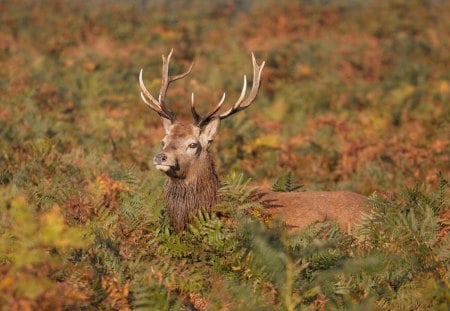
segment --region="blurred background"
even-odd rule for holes
[[[264,305],[292,310],[291,291],[304,306],[347,308],[353,303],[365,311],[369,300],[388,310],[418,310],[428,303],[430,310],[448,310],[448,274],[449,216],[442,216],[446,205],[435,198],[445,194],[450,165],[450,1],[440,0],[231,0],[201,1],[197,0],[77,1],[62,0],[32,1],[1,0],[0,13],[0,305],[15,310],[129,310],[130,306],[150,306],[148,310],[162,310],[181,302],[203,311],[206,305],[234,309],[251,310],[250,304],[263,297]],[[370,224],[373,240],[360,244],[333,231],[310,231],[305,239],[287,241],[248,225],[240,230],[216,219],[206,227],[216,235],[164,235],[161,194],[165,176],[153,168],[152,157],[159,150],[164,128],[156,114],[140,101],[138,81],[139,69],[144,68],[144,81],[154,95],[160,88],[161,56],[174,49],[170,72],[181,73],[194,61],[192,74],[172,85],[167,96],[171,109],[181,117],[190,118],[190,92],[195,92],[198,109],[203,112],[216,105],[224,91],[228,93],[225,106],[233,104],[240,95],[243,75],[252,78],[251,51],[259,62],[266,60],[261,89],[252,107],[224,121],[213,147],[218,171],[231,198],[240,198],[241,174],[252,179],[251,185],[271,185],[281,176],[294,176],[302,190],[350,190],[366,195],[377,193],[393,200],[404,187],[442,189],[433,199],[410,190],[408,203],[378,203],[387,212],[384,219]],[[335,264],[356,256],[364,257],[338,274]],[[351,277],[348,271],[376,271],[380,274]],[[255,251],[249,235],[266,248]],[[408,214],[416,204],[422,214]],[[309,267],[295,265],[300,262],[313,262]],[[298,273],[293,286],[290,272]],[[248,201],[232,201],[234,207]]]
[[[9,137],[17,143],[42,137],[57,141],[64,154],[74,148],[111,154],[121,162],[130,162],[145,170],[150,170],[152,156],[157,149],[163,132],[158,119],[140,100],[137,79],[140,68],[144,68],[144,80],[153,93],[159,93],[161,55],[175,49],[170,71],[181,72],[194,60],[195,66],[190,76],[172,85],[168,96],[172,110],[189,118],[189,93],[195,92],[199,109],[206,111],[218,102],[223,91],[227,92],[227,103],[232,104],[240,94],[242,75],[252,76],[251,52],[266,63],[260,95],[251,108],[224,122],[215,148],[221,173],[233,170],[243,171],[261,184],[268,184],[279,174],[292,170],[309,189],[351,189],[366,194],[420,181],[437,182],[436,173],[449,170],[450,55],[450,13],[448,1],[404,0],[380,1],[270,1],[3,1],[1,5],[1,73],[2,102],[0,114],[3,134],[11,127]]]

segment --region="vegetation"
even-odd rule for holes
[[[5,1],[0,4],[0,304],[1,310],[255,310],[449,310],[450,300],[450,218],[448,173],[450,169],[450,5],[447,1],[415,0],[367,1],[181,1]],[[152,91],[159,89],[161,55],[174,48],[173,71],[182,71],[192,60],[196,61],[190,77],[173,85],[168,95],[172,109],[189,117],[189,94],[193,90],[204,111],[216,103],[224,89],[231,99],[239,97],[242,75],[251,71],[250,50],[267,62],[259,98],[250,109],[223,123],[215,149],[218,169],[222,178],[221,200],[212,216],[201,212],[186,232],[175,234],[167,224],[161,193],[164,177],[150,164],[164,132],[159,120],[140,102],[137,76],[141,67]],[[369,203],[373,210],[353,237],[341,232],[335,223],[317,223],[294,235],[288,235],[276,219],[267,219],[252,195],[255,185],[272,186],[275,191],[350,190],[370,196]]]

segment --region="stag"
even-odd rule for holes
[[[156,168],[168,176],[164,189],[168,219],[172,227],[178,231],[182,231],[200,209],[206,209],[209,213],[217,202],[219,179],[215,170],[214,162],[209,150],[218,130],[220,121],[233,115],[249,107],[257,96],[261,82],[261,77],[265,62],[258,65],[252,52],[253,76],[252,87],[247,97],[247,79],[244,74],[242,91],[237,101],[228,109],[219,113],[225,101],[225,92],[219,102],[210,112],[200,116],[195,107],[194,93],[192,93],[190,107],[193,119],[193,123],[179,121],[167,105],[166,96],[170,83],[186,76],[191,72],[192,64],[185,73],[169,76],[169,65],[173,50],[166,56],[162,55],[162,83],[157,99],[148,91],[143,82],[143,70],[140,71],[139,80],[142,101],[160,116],[165,132],[165,136],[162,141],[163,145],[162,151],[154,157],[153,162]],[[289,228],[300,229],[313,222],[329,219],[335,220],[344,228],[357,221],[361,212],[366,210],[364,197],[350,192],[303,192],[287,193],[263,191],[260,198],[262,204],[270,207],[270,212],[280,215]]]

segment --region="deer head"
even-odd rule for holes
[[[205,161],[212,162],[209,157],[208,149],[213,141],[219,127],[220,121],[232,115],[249,107],[256,97],[261,84],[261,76],[264,64],[258,65],[252,52],[253,74],[253,81],[251,91],[246,98],[247,80],[245,75],[242,90],[239,98],[229,109],[222,113],[219,113],[225,101],[225,92],[217,105],[208,113],[202,116],[196,112],[194,98],[194,93],[192,93],[191,100],[191,111],[193,118],[193,123],[185,123],[177,121],[175,114],[167,107],[166,98],[167,91],[171,82],[182,78],[189,74],[192,68],[192,63],[187,71],[181,74],[173,76],[169,76],[169,63],[173,50],[166,56],[162,56],[163,63],[162,70],[162,81],[158,99],[152,96],[143,83],[142,72],[142,68],[140,72],[139,79],[141,91],[141,97],[145,104],[157,113],[161,118],[166,134],[162,141],[163,143],[163,149],[154,158],[153,162],[157,169],[164,172],[172,179],[179,179],[188,181],[197,179],[200,172],[206,165],[207,169],[212,169]]]

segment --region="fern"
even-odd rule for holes
[[[240,174],[233,173],[228,175],[226,179],[222,182],[222,186],[219,190],[219,194],[222,199],[235,201],[239,203],[243,203],[249,201],[254,193],[256,189],[250,186],[251,179],[246,179],[242,173]]]
[[[189,232],[203,243],[210,246],[214,248],[220,248],[224,246],[225,237],[226,229],[221,221],[216,216],[212,215],[205,211],[199,211],[197,216],[194,217],[193,223],[189,225]]]
[[[300,184],[294,174],[290,171],[287,174],[280,177],[273,183],[272,187],[272,191],[279,192],[293,192],[303,188],[305,186],[302,184]]]
[[[222,182],[222,186],[219,190],[219,202],[214,209],[217,212],[223,215],[229,216],[234,215],[242,215],[242,214],[252,210],[259,210],[263,207],[254,199],[257,192],[255,187],[250,186],[251,179],[245,179],[243,174],[232,173],[228,175],[226,179]]]

